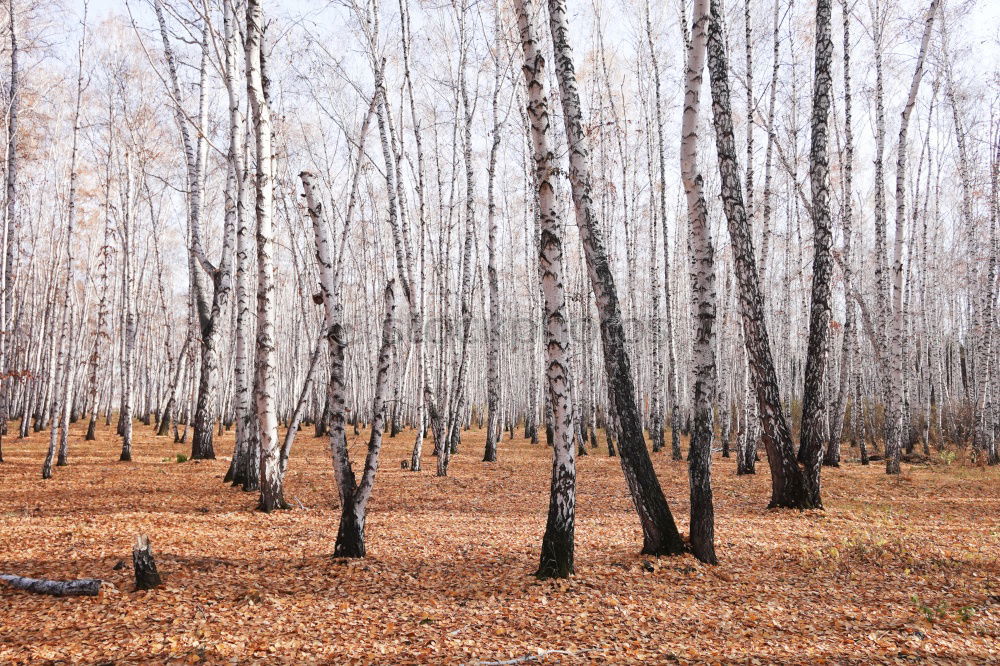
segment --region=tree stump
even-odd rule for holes
[[[136,590],[147,590],[156,588],[162,583],[161,578],[157,570],[148,536],[140,534],[137,538],[132,553]]]

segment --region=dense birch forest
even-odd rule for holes
[[[431,2],[406,0],[5,0],[0,19],[0,107],[4,112],[0,343],[0,565],[11,627],[58,596],[95,595],[118,606],[164,604],[142,612],[188,613],[153,596],[173,588],[197,606],[214,586],[183,577],[229,555],[225,535],[243,531],[240,562],[300,560],[319,586],[426,566],[439,596],[467,588],[565,608],[590,576],[612,591],[588,602],[656,619],[652,603],[704,593],[703,606],[675,609],[641,641],[609,618],[593,643],[549,619],[532,630],[451,610],[353,610],[392,631],[275,648],[285,659],[491,663],[660,660],[737,659],[738,631],[756,626],[744,610],[713,649],[676,617],[711,615],[751,577],[778,575],[785,609],[819,580],[766,572],[774,553],[803,553],[793,567],[831,571],[841,592],[811,618],[853,617],[838,604],[872,579],[893,587],[896,599],[860,603],[862,644],[815,646],[815,657],[849,661],[859,655],[998,658],[1000,588],[995,588],[1000,468],[1000,10],[989,0],[508,0]],[[266,660],[267,646],[244,642],[233,654],[161,640],[108,652],[123,639],[94,636],[76,649],[10,641],[9,660],[186,658]],[[214,571],[216,586],[251,586],[292,574]],[[274,610],[258,590],[249,616],[296,618],[294,609]],[[755,648],[764,661],[805,660],[804,647],[787,656],[766,642]],[[606,596],[642,577],[657,580],[620,604]],[[826,632],[845,642],[851,630],[823,620]],[[968,544],[966,556],[946,551],[945,537]],[[211,607],[198,611],[209,624],[228,615]],[[190,527],[161,524],[165,510]],[[477,625],[469,646],[453,636]],[[393,578],[383,595],[412,584]]]

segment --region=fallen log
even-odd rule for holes
[[[40,594],[46,594],[54,596],[98,596],[103,580],[90,578],[67,581],[62,581],[30,578],[9,574],[0,574],[0,579],[12,587],[18,589]]]

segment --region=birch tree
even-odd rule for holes
[[[715,355],[714,324],[716,307],[714,253],[703,186],[703,179],[698,170],[698,116],[707,42],[706,25],[709,21],[708,0],[696,0],[693,9],[693,24],[688,45],[681,137],[681,170],[688,206],[689,241],[692,300],[696,322],[693,353],[694,386],[692,407],[694,422],[689,455],[691,515],[691,549],[699,560],[713,564],[717,562],[714,547],[714,515],[710,474],[713,431],[712,409],[715,396]]]
[[[761,437],[767,452],[771,475],[771,494],[770,507],[809,508],[813,505],[806,491],[805,480],[796,460],[790,431],[782,409],[764,314],[764,309],[756,265],[756,260],[744,205],[736,155],[730,98],[728,66],[717,1],[711,1],[707,40],[708,64],[710,74],[713,112],[723,205],[727,220],[738,284],[746,348],[762,428]]]
[[[810,505],[821,508],[820,474],[824,443],[826,443],[824,417],[825,409],[823,387],[829,348],[829,329],[831,314],[831,288],[833,261],[831,252],[832,240],[832,225],[830,207],[828,142],[828,120],[831,101],[833,44],[832,39],[832,0],[817,0],[816,17],[816,36],[810,155],[811,210],[814,228],[813,241],[814,248],[810,316],[803,395],[803,409],[798,460],[804,467]]]
[[[548,100],[545,90],[545,60],[540,50],[534,22],[536,10],[531,0],[514,0],[524,60],[523,71],[527,93],[527,108],[538,201],[538,222],[541,232],[539,251],[539,276],[543,297],[543,314],[545,325],[546,374],[548,396],[552,411],[553,457],[548,515],[537,575],[542,578],[566,577],[574,573],[574,547],[576,484],[575,449],[573,439],[572,406],[570,402],[571,372],[569,364],[569,327],[565,312],[566,301],[563,283],[563,245],[554,185],[555,157],[550,147]]]
[[[643,437],[641,420],[635,400],[635,392],[630,361],[625,346],[625,336],[614,278],[610,270],[592,195],[588,145],[585,135],[566,18],[566,4],[561,0],[548,0],[549,22],[555,58],[555,72],[559,86],[569,154],[569,176],[578,229],[598,310],[607,379],[620,434],[618,450],[624,474],[642,525],[644,543],[642,553],[657,555],[671,555],[683,552],[684,546],[652,465]]]
[[[7,421],[9,416],[8,391],[6,386],[9,373],[8,351],[10,344],[14,289],[14,276],[16,257],[15,250],[18,244],[18,199],[17,195],[18,151],[18,124],[20,108],[20,92],[19,79],[20,75],[18,29],[15,15],[14,0],[8,0],[7,4],[10,39],[10,71],[8,91],[7,132],[7,146],[5,184],[6,203],[4,212],[3,233],[4,250],[1,257],[0,275],[3,304],[0,314],[0,390],[0,423],[0,462],[3,462],[3,438],[7,433]]]
[[[284,498],[281,480],[276,402],[276,351],[275,330],[276,318],[274,257],[272,131],[270,110],[266,90],[266,80],[263,74],[264,58],[264,27],[261,0],[248,0],[246,14],[246,31],[245,52],[247,89],[252,112],[253,130],[256,146],[255,205],[256,217],[257,271],[257,311],[256,370],[254,395],[260,444],[260,510],[267,511],[289,508]]]
[[[906,203],[905,191],[907,156],[907,140],[908,128],[923,72],[923,66],[939,0],[931,0],[925,19],[923,34],[907,99],[901,114],[896,163],[896,206],[895,237],[892,268],[892,318],[890,363],[889,402],[887,406],[886,459],[886,474],[898,474],[900,470],[900,457],[904,432],[904,406],[903,367],[906,356],[905,350],[903,312],[903,249],[905,238],[905,225]]]

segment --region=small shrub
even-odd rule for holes
[[[870,533],[855,539],[848,539],[845,544],[845,553],[853,560],[874,565],[885,564],[887,560],[907,564],[912,559],[909,544],[899,537],[888,537],[878,534]]]
[[[947,603],[941,602],[934,606],[928,606],[921,601],[918,596],[914,595],[911,598],[917,609],[924,615],[928,622],[933,622],[936,620],[943,619],[947,613]],[[960,610],[960,614],[968,609],[964,608]],[[963,618],[966,616],[963,613]]]
[[[976,609],[971,606],[962,606],[958,611],[959,616],[962,621],[968,623],[976,614]]]
[[[176,455],[176,462],[178,463],[182,463],[187,462],[188,458],[185,454],[179,453],[177,454]]]

